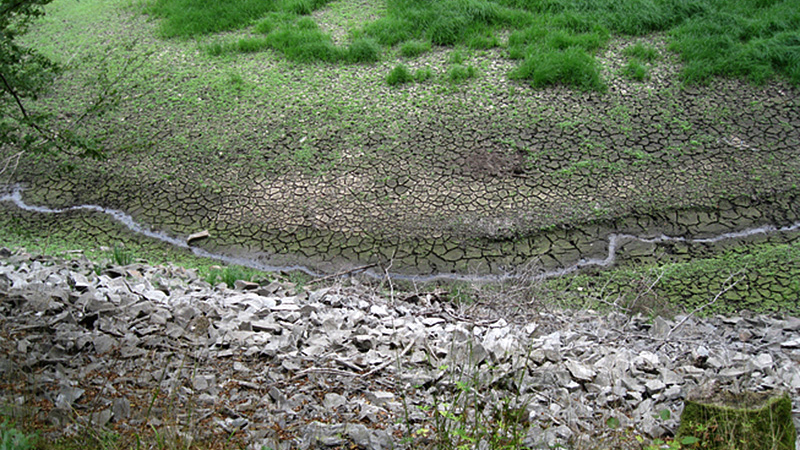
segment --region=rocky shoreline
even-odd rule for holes
[[[0,253],[0,391],[4,414],[38,423],[48,439],[89,428],[125,434],[157,428],[179,440],[236,440],[251,448],[424,448],[442,442],[515,442],[526,448],[638,448],[638,439],[668,438],[676,430],[685,395],[691,390],[713,386],[736,390],[783,390],[792,395],[795,424],[800,422],[800,318],[756,315],[743,312],[737,317],[633,317],[616,312],[557,310],[522,304],[459,304],[448,299],[445,291],[398,293],[389,279],[369,286],[354,278],[307,290],[279,280],[263,285],[239,282],[235,289],[208,284],[193,271],[173,266],[102,266],[77,254],[61,259],[2,249]]]

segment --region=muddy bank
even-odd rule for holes
[[[609,267],[620,264],[660,261],[684,261],[693,258],[706,257],[744,243],[764,242],[785,243],[800,239],[800,197],[793,191],[767,198],[740,197],[720,200],[716,210],[700,209],[657,211],[635,217],[595,221],[591,223],[555,226],[526,235],[462,236],[437,236],[426,239],[324,231],[301,227],[285,229],[255,228],[233,223],[211,229],[210,237],[189,245],[186,241],[187,234],[158,230],[123,211],[94,205],[77,205],[55,208],[34,204],[26,198],[23,189],[18,186],[9,188],[0,201],[36,215],[93,214],[106,215],[133,233],[180,248],[191,249],[203,256],[224,258],[255,267],[281,269],[303,265],[310,273],[331,273],[357,265],[378,264],[391,267],[394,274],[422,279],[433,277],[501,277],[511,274],[520,266],[526,266],[531,274],[546,278],[592,267]],[[198,225],[190,222],[183,226],[187,231],[199,231]]]

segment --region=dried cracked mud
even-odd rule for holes
[[[142,76],[150,90],[130,93],[153,101],[122,105],[92,126],[105,127],[108,161],[70,161],[71,171],[63,171],[64,163],[35,157],[23,162],[12,181],[26,185],[25,202],[56,208],[92,204],[124,211],[140,223],[180,238],[206,228],[212,237],[197,244],[210,251],[243,256],[272,264],[301,264],[324,272],[372,262],[391,263],[393,271],[405,274],[457,273],[502,274],[535,260],[544,272],[609,255],[610,234],[700,239],[766,225],[787,226],[800,221],[798,173],[800,166],[800,113],[797,89],[777,81],[759,87],[735,80],[717,80],[706,86],[682,86],[677,75],[681,63],[667,50],[664,37],[647,38],[659,51],[661,58],[651,65],[651,79],[637,84],[621,77],[622,49],[639,40],[615,40],[600,57],[607,93],[586,93],[559,87],[536,90],[506,77],[513,64],[499,49],[467,55],[464,63],[478,68],[478,78],[456,86],[443,79],[452,50],[437,50],[412,61],[393,57],[371,66],[292,65],[267,54],[248,61],[224,61],[245,73],[243,85],[230,86],[219,60],[198,55],[196,44],[154,41],[161,51],[158,59]],[[632,241],[616,249],[619,260],[642,262],[660,256],[680,260],[730,247],[730,243],[645,243]],[[434,69],[435,81],[391,88],[383,77],[398,63]],[[3,203],[0,208],[26,223],[61,219],[42,217]],[[186,77],[187,66],[199,64],[213,75]],[[798,239],[796,230],[767,238],[781,243]]]

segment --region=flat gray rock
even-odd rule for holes
[[[589,382],[593,380],[597,372],[589,366],[573,360],[567,360],[565,364],[566,367],[574,379],[585,382]]]

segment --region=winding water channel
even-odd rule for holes
[[[178,248],[191,250],[197,256],[209,258],[230,264],[235,264],[267,272],[278,272],[300,271],[314,277],[320,277],[328,275],[304,265],[273,265],[262,262],[259,258],[247,258],[209,251],[193,245],[189,245],[185,237],[172,236],[163,231],[153,230],[147,226],[138,222],[130,215],[122,211],[96,205],[86,204],[57,209],[27,203],[22,199],[23,188],[18,185],[4,187],[0,196],[0,202],[11,202],[18,208],[25,211],[42,214],[61,214],[74,211],[98,212],[104,214],[136,234],[163,242]],[[622,245],[631,243],[652,244],[673,243],[696,244],[712,244],[724,241],[743,239],[757,235],[771,235],[791,232],[800,230],[800,220],[783,226],[767,224],[705,237],[687,237],[662,234],[655,236],[645,236],[623,233],[611,233],[607,235],[605,244],[606,252],[605,257],[582,258],[573,264],[544,270],[534,277],[537,279],[545,279],[562,276],[590,267],[610,267],[618,261],[618,253]],[[440,280],[489,282],[512,278],[516,276],[510,273],[476,275],[452,272],[448,273],[414,274],[389,272],[389,276],[396,279],[423,282]],[[367,269],[362,272],[374,278],[386,277],[387,273]]]

